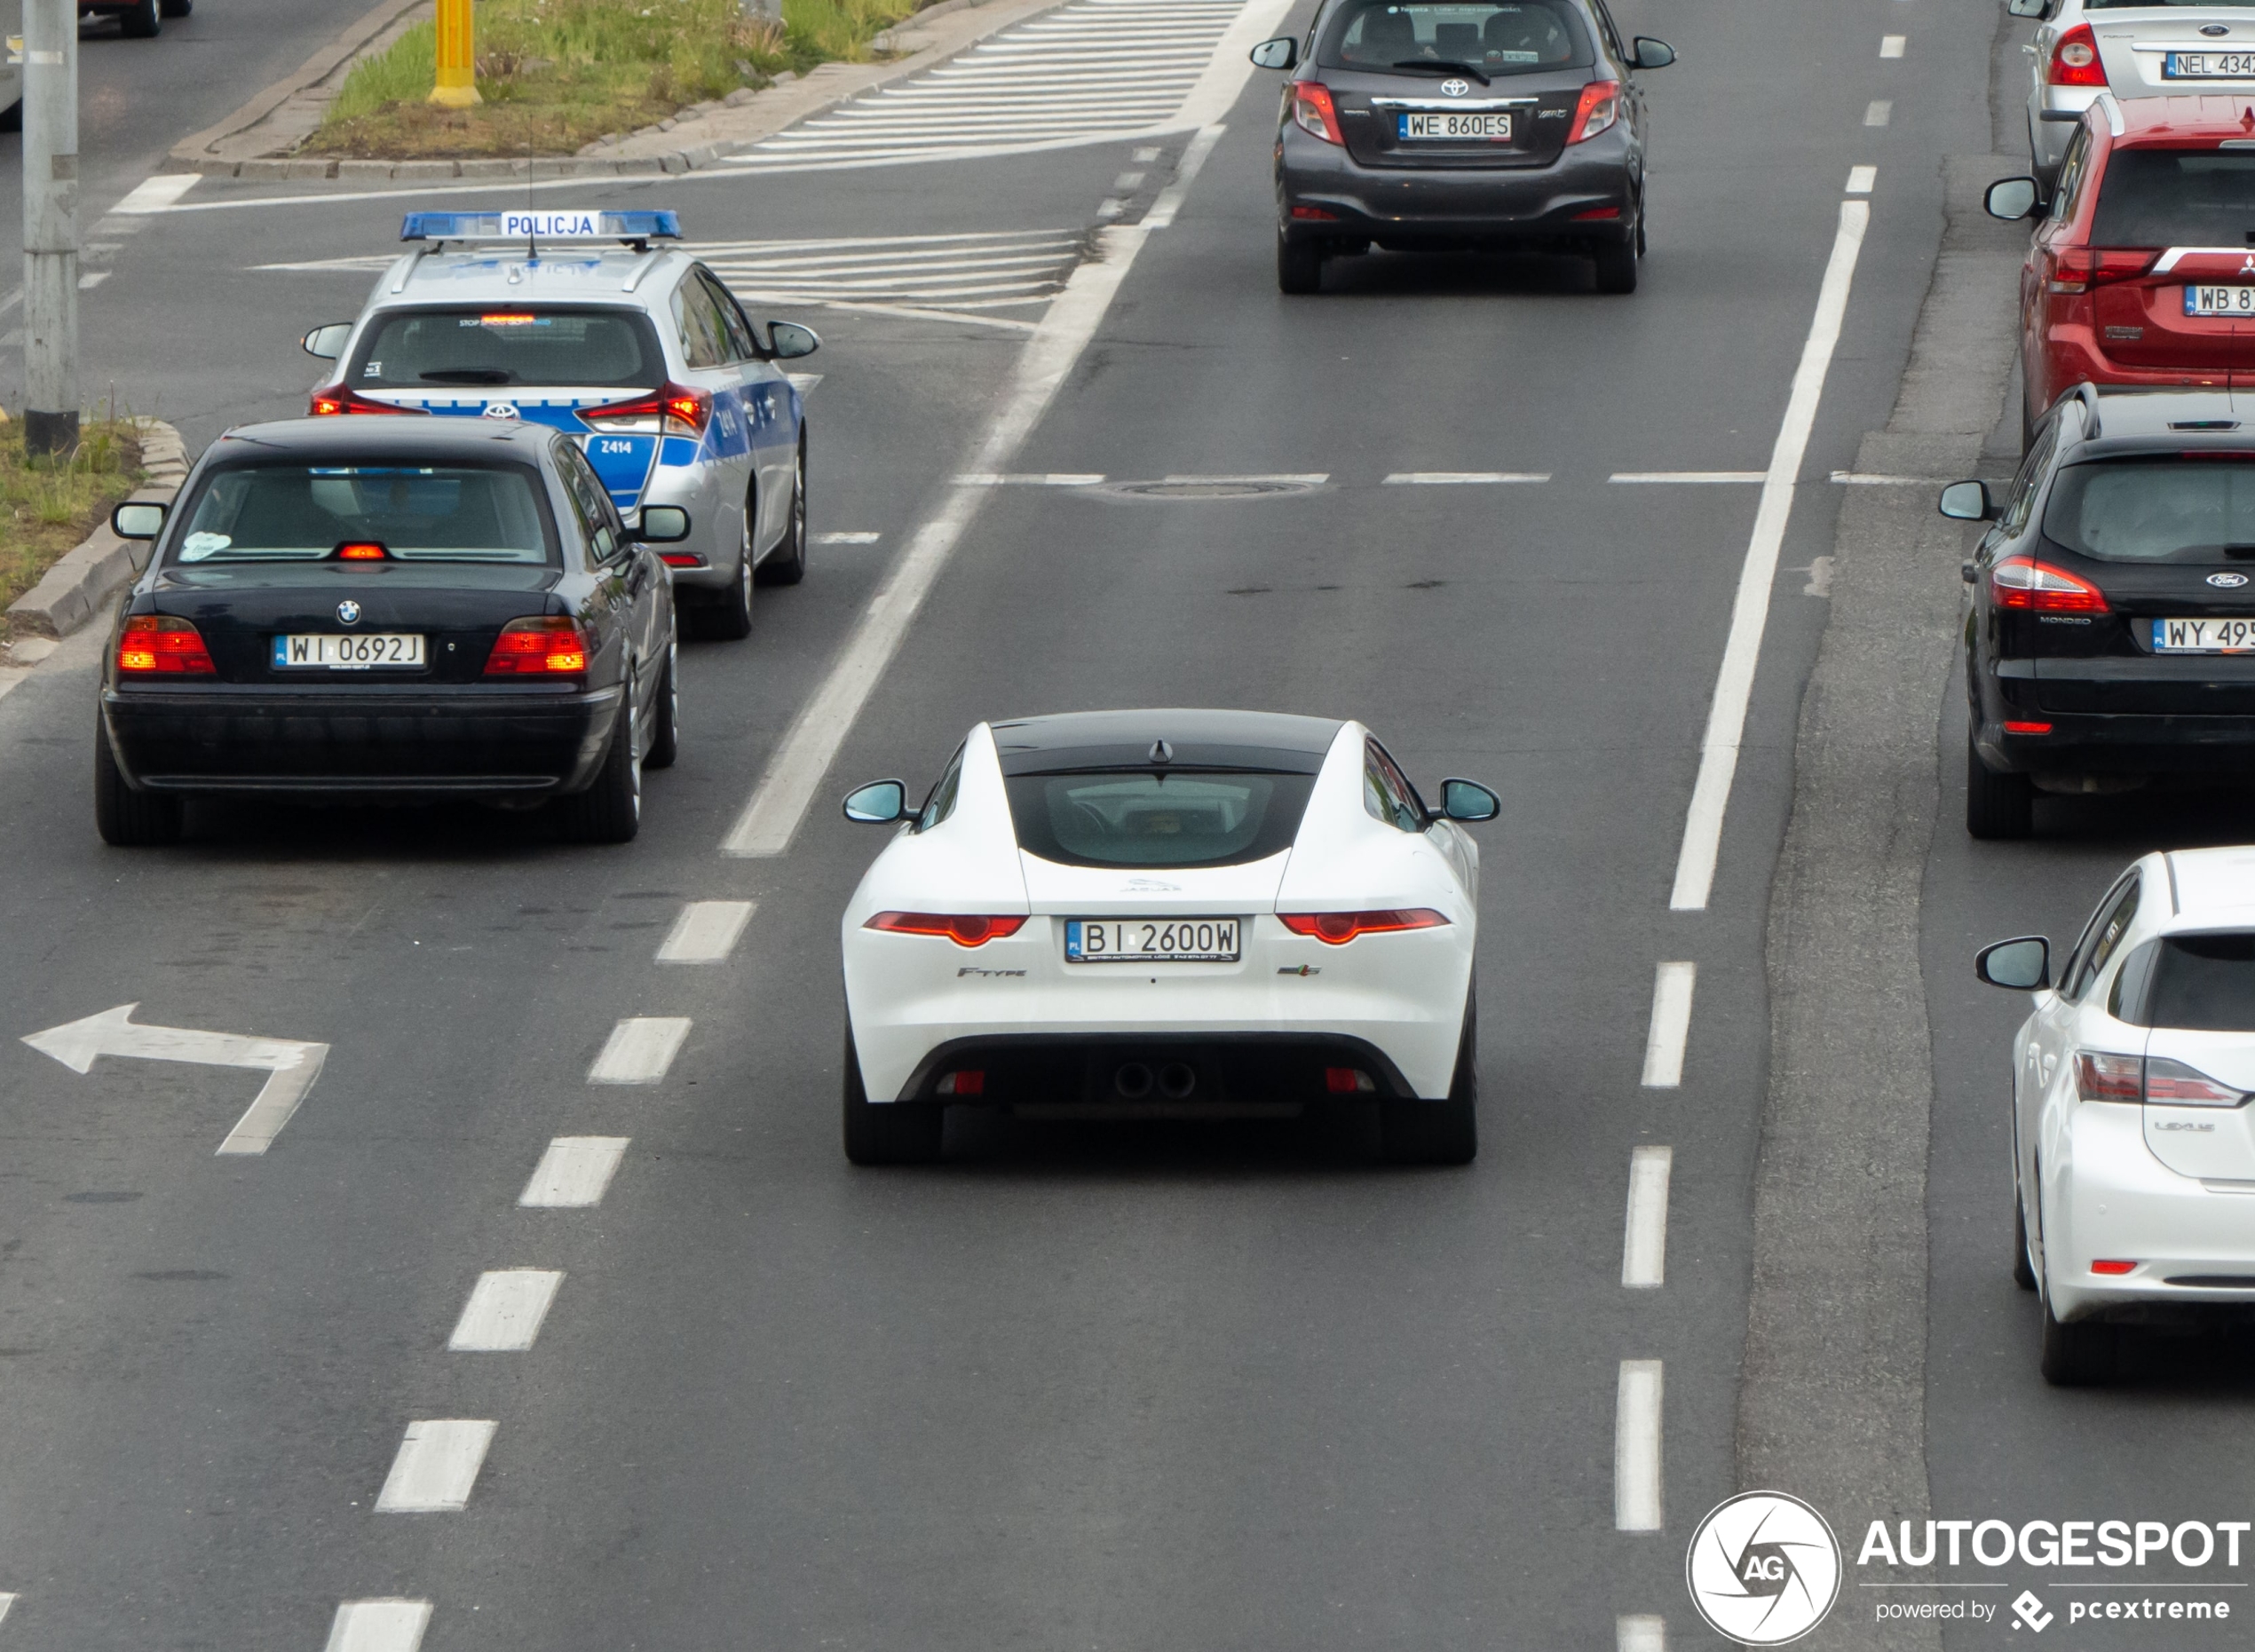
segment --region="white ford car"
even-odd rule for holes
[[[1486,786],[1450,779],[1431,810],[1369,731],[1353,722],[1209,709],[1077,713],[980,724],[972,730],[915,812],[898,779],[862,786],[845,801],[848,819],[899,826],[852,895],[841,924],[848,1015],[843,1111],[847,1156],[860,1164],[934,1158],[948,1105],[1005,1106],[1028,1115],[1286,1115],[1329,1099],[1376,1103],[1389,1153],[1402,1160],[1464,1164],[1475,1154],[1477,848],[1458,823],[1493,819],[1500,802]]]
[[[2035,1010],[2014,1036],[2014,1137],[2018,1224],[2013,1269],[2018,1284],[2041,1293],[2043,1376],[2057,1385],[2097,1382],[2111,1374],[2122,1319],[2217,1304],[2255,1304],[2255,846],[2154,853],[2134,863],[2109,889],[2057,970],[2041,937],[1999,942],[1982,951],[1975,969],[1990,984],[2035,992]]]

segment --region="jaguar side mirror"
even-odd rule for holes
[[[1970,480],[1953,483],[1942,489],[1938,502],[1939,513],[1950,519],[1972,522],[1993,520],[1999,515],[1998,509],[1985,481]]]
[[[1256,66],[1265,68],[1288,71],[1298,66],[1297,42],[1291,37],[1277,37],[1260,43],[1249,51],[1250,59]]]
[[[2037,209],[2041,194],[2037,180],[2029,177],[2017,177],[1997,181],[1990,186],[1984,195],[1984,209],[1991,216],[2005,222],[2020,222],[2029,217]]]
[[[1500,797],[1489,787],[1466,779],[1449,778],[1441,782],[1442,814],[1448,819],[1467,824],[1491,821],[1500,814]]]
[[[352,330],[352,323],[321,324],[304,335],[301,344],[305,352],[319,359],[333,360],[340,357]]]
[[[858,824],[891,824],[904,818],[906,811],[906,790],[904,782],[898,779],[886,779],[863,786],[849,794],[843,801],[843,811],[847,820]]]
[[[2027,937],[1994,943],[1976,954],[1975,972],[1979,979],[1990,985],[2014,991],[2040,991],[2050,986],[2048,942],[2043,937]]]

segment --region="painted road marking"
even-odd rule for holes
[[[1104,473],[1027,473],[967,472],[954,477],[954,485],[962,487],[986,487],[1022,486],[1070,487],[1088,486],[1102,483],[1105,478]]]
[[[14,1593],[0,1593],[0,1621],[4,1621],[18,1597]]]
[[[518,1202],[522,1207],[578,1208],[599,1205],[631,1139],[585,1136],[556,1138],[550,1142]]]
[[[1846,194],[1852,195],[1868,195],[1872,193],[1876,179],[1876,167],[1872,165],[1857,165],[1851,168],[1846,186]]]
[[[656,955],[656,962],[673,964],[702,964],[725,961],[755,910],[754,902],[736,900],[708,900],[687,903]]]
[[[1551,479],[1550,473],[1521,473],[1493,471],[1412,471],[1389,473],[1382,479],[1385,486],[1436,486],[1536,484],[1546,483]]]
[[[1883,59],[1902,59],[1904,55],[1908,37],[1902,35],[1887,35],[1882,39],[1879,54]]]
[[[409,1422],[375,1507],[379,1512],[451,1512],[464,1508],[498,1424],[489,1419],[435,1419]]]
[[[1624,1531],[1658,1531],[1662,1525],[1661,1443],[1662,1440],[1663,1362],[1657,1360],[1626,1360],[1620,1363],[1617,1395],[1615,1498],[1617,1529]]]
[[[1617,1652],[1666,1652],[1665,1622],[1660,1616],[1639,1615],[1620,1616],[1617,1621]]]
[[[1890,125],[1893,103],[1887,99],[1875,99],[1868,105],[1863,122],[1864,126],[1871,128],[1882,128]]]
[[[1705,910],[1710,894],[1780,551],[1791,513],[1798,476],[1839,337],[1871,210],[1868,202],[1843,202],[1834,244],[1767,472],[1734,603],[1732,619],[1703,739],[1699,770],[1689,805],[1670,903],[1674,911]]]
[[[831,531],[813,534],[813,541],[819,544],[839,545],[861,545],[877,543],[882,536],[878,532],[853,531]]]
[[[1757,484],[1766,480],[1766,471],[1713,470],[1710,471],[1628,471],[1614,473],[1608,478],[1610,483],[1620,485],[1717,485]]]
[[[430,1601],[392,1598],[344,1601],[338,1606],[325,1652],[417,1652],[432,1610]]]
[[[90,290],[106,282],[112,272],[105,270],[82,273],[77,283],[79,290]]]
[[[1642,1082],[1645,1087],[1673,1088],[1680,1086],[1696,980],[1697,964],[1689,961],[1661,962],[1657,968]]]
[[[97,1057],[107,1055],[267,1070],[270,1075],[253,1103],[216,1150],[219,1156],[263,1155],[299,1105],[319,1075],[330,1047],[325,1043],[278,1039],[136,1024],[130,1019],[138,1004],[129,1004],[22,1038],[22,1041],[83,1075],[90,1071]]]
[[[200,182],[201,173],[158,174],[146,178],[110,209],[111,214],[138,215],[163,210],[175,205]]]
[[[1633,1150],[1626,1212],[1621,1284],[1632,1289],[1657,1289],[1663,1285],[1672,1148],[1640,1145]]]
[[[620,1020],[588,1073],[590,1084],[653,1085],[662,1080],[691,1028],[690,1017],[627,1017]]]
[[[531,1348],[565,1276],[559,1271],[528,1269],[488,1270],[479,1278],[447,1345],[451,1351],[523,1351]]]

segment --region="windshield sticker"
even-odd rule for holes
[[[229,534],[199,531],[189,534],[183,541],[180,555],[181,561],[200,560],[231,547],[233,541]]]

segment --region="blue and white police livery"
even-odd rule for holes
[[[415,415],[541,423],[574,434],[622,513],[661,503],[689,511],[692,537],[665,552],[685,614],[714,636],[749,633],[753,582],[795,584],[806,569],[806,432],[803,397],[779,366],[819,346],[811,330],[783,320],[756,326],[715,274],[684,249],[675,212],[566,209],[407,214],[401,238],[415,246],[382,276],[358,321],[313,329],[304,341],[309,352],[341,364],[334,380],[313,391],[312,415]]]

